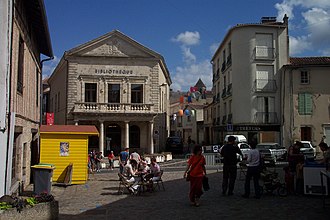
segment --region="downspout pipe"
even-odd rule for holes
[[[40,125],[42,125],[42,121],[43,107],[43,86],[42,81],[43,67],[43,63],[49,61],[53,60],[54,58],[54,56],[41,60],[40,65],[41,73],[40,88],[41,92],[40,90],[40,117],[39,121]]]
[[[40,87],[40,113],[39,124],[39,128],[42,124],[43,114],[43,88],[42,79],[43,67],[43,63],[47,61],[53,60],[54,58],[54,56],[41,60],[40,64],[41,76],[40,83],[39,81]],[[40,136],[38,139],[37,156],[38,154],[38,162],[39,164],[40,154]]]

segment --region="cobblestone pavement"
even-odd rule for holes
[[[202,195],[200,207],[191,207],[188,198],[189,183],[182,178],[184,171],[183,167],[169,167],[163,166],[164,172],[163,178],[166,191],[158,190],[154,192],[146,192],[140,195],[118,194],[118,169],[111,171],[105,171],[91,176],[89,181],[84,185],[74,185],[66,187],[52,186],[52,193],[59,202],[60,208],[60,220],[87,219],[177,219],[276,219],[304,220],[311,219],[326,220],[330,219],[330,207],[323,209],[322,200],[319,196],[298,196],[290,195],[286,197],[280,197],[277,195],[264,195],[260,200],[252,198],[247,199],[240,197],[243,193],[244,184],[244,180],[236,180],[234,196],[222,196],[221,191],[222,173],[218,166],[207,169],[211,189]],[[253,184],[251,184],[252,195],[253,197]]]

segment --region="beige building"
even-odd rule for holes
[[[222,143],[226,134],[241,134],[245,135],[250,143],[263,142],[281,142],[280,126],[281,118],[280,75],[280,68],[284,65],[288,63],[288,19],[285,15],[283,22],[277,22],[275,17],[263,17],[260,23],[254,24],[240,24],[231,28],[226,35],[212,58],[211,62],[213,66],[213,85],[214,103],[213,107],[214,131],[214,143]]]
[[[0,122],[5,122],[5,130],[7,137],[1,136],[1,159],[4,163],[1,166],[1,186],[1,190],[0,194],[12,194],[18,191],[21,185],[21,189],[30,184],[31,172],[31,165],[38,163],[39,152],[38,145],[38,133],[40,121],[41,97],[41,92],[40,87],[42,76],[42,64],[45,60],[41,60],[41,54],[49,57],[53,56],[45,10],[43,1],[18,0],[14,1],[2,1],[0,5],[8,4],[4,7],[0,7],[3,14],[3,9],[12,9],[7,16],[7,24],[10,28],[5,32],[1,32],[2,36],[8,35],[9,40],[6,46],[9,52],[9,59],[6,65],[9,69],[6,79],[0,78],[7,91],[0,96],[7,98],[6,109],[6,120]],[[3,146],[3,138],[6,138],[7,144]],[[5,175],[3,179],[3,171]],[[8,84],[3,83],[8,81]]]
[[[96,148],[100,151],[106,152],[113,149],[117,155],[123,147],[128,147],[141,153],[154,153],[164,151],[166,138],[169,134],[169,97],[169,87],[171,83],[171,79],[163,57],[159,54],[149,49],[118,31],[115,30],[98,38],[65,52],[59,63],[48,81],[50,88],[50,110],[54,113],[55,119],[54,124],[77,124],[96,125],[100,133],[99,138],[89,140],[90,148]]]
[[[283,110],[283,138],[285,146],[288,146],[296,140],[300,140],[311,141],[313,145],[318,145],[323,138],[330,145],[330,80],[329,76],[330,66],[330,57],[304,57],[300,58],[292,57],[290,60],[290,64],[283,66],[282,70],[281,91],[282,95],[281,100],[281,107]]]
[[[205,142],[204,119],[204,107],[212,103],[212,95],[211,91],[206,91],[206,87],[200,78],[194,87],[191,88],[191,91],[187,92],[171,92],[170,102],[171,102],[170,110],[171,120],[171,136],[181,136],[186,144],[189,136],[196,144],[201,144]]]
[[[204,113],[203,121],[204,139],[205,144],[207,144],[207,145],[215,143],[214,138],[213,126],[215,125],[215,121],[213,116],[213,106],[214,106],[213,102],[211,102],[203,108],[203,115]]]

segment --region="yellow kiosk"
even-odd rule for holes
[[[54,165],[53,175],[52,177],[53,183],[69,185],[72,184],[84,184],[88,178],[88,171],[87,167],[88,163],[88,137],[92,135],[99,135],[98,131],[95,126],[83,125],[42,125],[40,128],[40,164],[46,163]]]

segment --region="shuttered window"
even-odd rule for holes
[[[312,113],[312,95],[309,93],[300,93],[298,97],[298,111],[300,115],[311,115]]]

